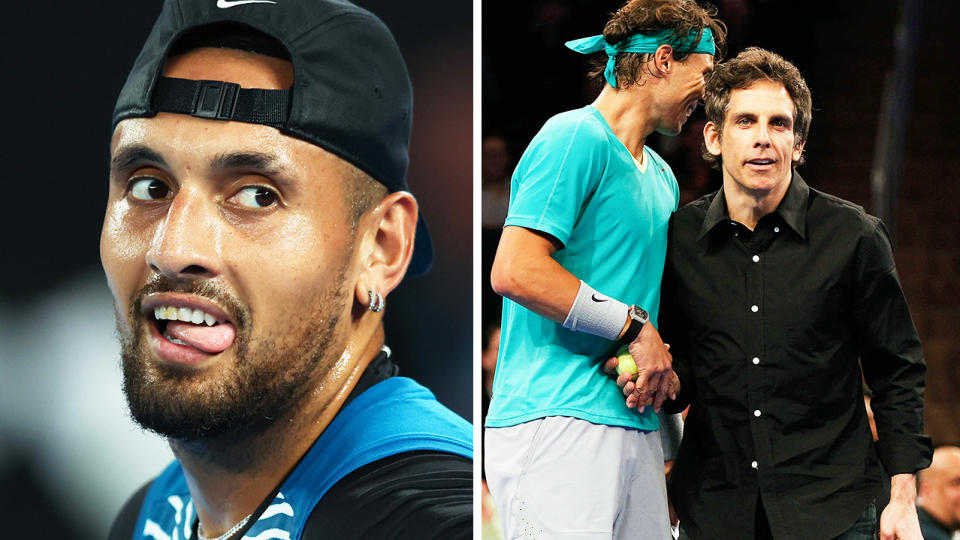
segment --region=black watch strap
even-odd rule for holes
[[[636,306],[631,306],[628,311],[628,315],[630,318],[630,325],[622,337],[618,341],[623,344],[628,344],[635,340],[646,323],[649,319],[649,314],[644,310]]]

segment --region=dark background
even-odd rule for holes
[[[163,3],[159,0],[81,2],[14,2],[6,4],[2,20],[3,48],[3,190],[12,196],[4,212],[0,275],[0,314],[14,318],[0,321],[0,372],[3,395],[18,402],[7,418],[0,414],[0,481],[5,489],[0,501],[5,517],[4,537],[24,538],[103,538],[109,523],[100,516],[78,515],[73,501],[99,496],[95,485],[86,493],[62,489],[67,479],[53,478],[39,457],[53,445],[84,445],[83,440],[60,436],[55,428],[64,418],[46,418],[30,400],[49,401],[52,384],[41,366],[54,361],[36,353],[48,320],[19,321],[19,314],[45,312],[32,307],[79,287],[93,288],[98,296],[108,295],[99,261],[98,242],[107,193],[107,167],[111,111],[121,86]],[[405,56],[413,83],[415,100],[409,183],[431,230],[435,254],[433,271],[423,277],[410,279],[389,297],[386,312],[387,340],[403,373],[429,386],[441,400],[465,418],[472,419],[472,61],[472,7],[471,2],[360,0],[355,2],[379,15],[393,32]],[[98,455],[88,464],[111,482],[110,455]],[[76,404],[97,399],[96,388],[74,387]],[[117,364],[117,358],[75,358],[77,370],[90,363]],[[111,515],[120,505],[112,498],[101,503]],[[93,316],[73,304],[78,321]],[[37,335],[24,338],[27,323]],[[159,471],[148,470],[145,479]]]

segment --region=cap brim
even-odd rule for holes
[[[422,275],[429,271],[432,266],[433,252],[431,238],[422,215],[419,215],[415,235],[415,241],[412,258],[406,274],[407,278]]]

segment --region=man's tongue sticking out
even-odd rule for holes
[[[166,330],[166,334],[208,354],[217,354],[228,348],[233,342],[237,332],[231,323],[222,323],[211,326],[178,321],[169,321]]]

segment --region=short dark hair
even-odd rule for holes
[[[291,61],[291,55],[285,46],[277,39],[248,25],[234,22],[222,22],[197,27],[186,32],[172,44],[168,53],[168,58],[206,47],[234,49]],[[346,162],[349,172],[343,183],[345,199],[352,227],[356,226],[360,216],[385,197],[388,191],[385,186],[349,162]]]
[[[352,227],[356,227],[360,218],[364,213],[382,200],[388,193],[386,186],[358,168],[347,162],[351,173],[344,180],[344,193],[349,212]]]
[[[807,140],[812,114],[812,100],[810,91],[799,70],[791,63],[773,52],[757,47],[751,47],[742,51],[735,57],[718,65],[708,77],[705,89],[705,114],[707,121],[714,124],[718,133],[722,135],[725,116],[733,90],[747,88],[757,81],[764,80],[782,84],[790,96],[794,106],[794,120],[795,148]],[[705,160],[714,168],[720,169],[721,157],[711,154],[704,144],[702,153]],[[798,165],[803,163],[805,157],[801,154],[800,158],[794,163]]]
[[[607,43],[614,45],[636,34],[670,30],[678,38],[686,38],[692,31],[699,41],[705,28],[709,28],[712,32],[717,51],[713,58],[718,61],[722,58],[725,46],[726,28],[723,22],[715,18],[717,11],[713,6],[707,5],[702,7],[693,0],[631,0],[612,15],[604,27],[603,35]],[[619,53],[615,63],[615,73],[618,88],[624,88],[639,83],[644,67],[650,73],[648,62],[654,56],[649,53]],[[602,79],[607,61],[607,55],[602,53],[594,58],[589,77],[593,79]],[[678,52],[675,48],[673,55],[676,60],[682,62],[689,56],[690,52]]]

